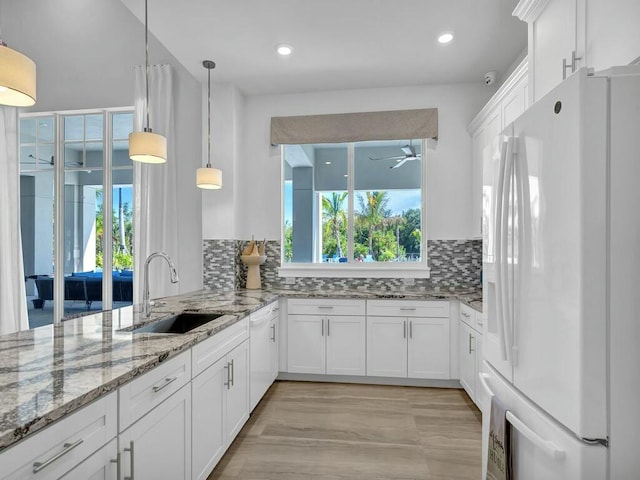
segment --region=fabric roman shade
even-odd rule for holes
[[[287,144],[340,143],[361,141],[430,138],[438,138],[438,112],[437,108],[424,109],[334,114],[280,117],[271,117],[271,141],[272,145]]]

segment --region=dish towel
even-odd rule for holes
[[[491,408],[489,422],[489,435],[488,448],[487,471],[486,480],[512,480],[511,455],[511,451],[510,425],[506,419],[507,410],[503,403],[494,395],[491,400]]]

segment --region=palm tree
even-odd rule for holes
[[[346,225],[346,215],[342,205],[347,196],[347,192],[332,192],[330,197],[328,196],[322,196],[323,222],[329,224],[331,231],[335,238],[337,247],[336,250],[338,257],[343,257],[343,253],[340,240],[340,232]]]
[[[375,192],[365,192],[365,196],[359,195],[358,198],[360,210],[357,215],[359,220],[367,230],[368,238],[368,246],[369,254],[373,256],[373,236],[375,231],[384,225],[385,219],[390,216],[390,211],[386,207],[389,201],[387,192],[373,191]]]

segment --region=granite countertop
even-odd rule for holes
[[[281,296],[307,298],[356,298],[449,299],[456,298],[474,308],[481,310],[482,300],[481,290],[395,292],[351,290],[240,290],[229,292],[205,290],[160,299],[154,308],[150,319],[142,321],[135,307],[89,314],[66,320],[59,326],[50,325],[0,337],[0,452],[7,447],[132,379],[171,357],[231,325]],[[214,313],[223,314],[219,318],[182,335],[154,333],[131,333],[132,328],[158,319],[170,314],[184,311]]]

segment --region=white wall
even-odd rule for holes
[[[90,1],[64,0],[47,1],[39,0],[0,0],[2,37],[7,44],[27,55],[37,63],[37,104],[28,111],[47,111],[110,107],[132,106],[134,91],[134,65],[144,64],[144,27],[121,2],[114,0],[94,0]],[[195,186],[195,169],[200,166],[202,157],[201,142],[201,86],[154,37],[150,35],[150,63],[170,63],[174,68],[174,97],[176,144],[176,159],[180,164],[178,176],[179,241],[181,250],[176,261],[180,275],[180,292],[186,292],[200,288],[202,284],[202,230],[200,192]]]
[[[281,172],[279,148],[270,146],[270,117],[277,116],[423,108],[435,107],[439,109],[439,138],[436,149],[427,151],[428,186],[428,239],[463,239],[471,237],[471,140],[465,127],[496,90],[479,83],[434,86],[370,89],[283,95],[249,96],[244,99],[244,128],[241,154],[235,166],[238,194],[236,204],[236,238],[249,238],[253,234],[258,238],[280,238],[281,212]],[[205,238],[227,238],[216,234],[205,227]],[[216,209],[212,204],[207,209]]]

